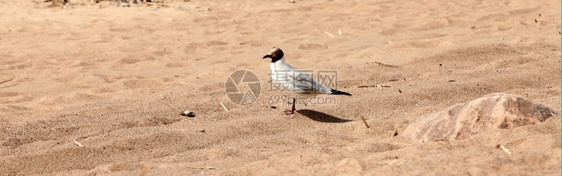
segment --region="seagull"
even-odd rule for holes
[[[300,95],[306,97],[312,97],[320,94],[343,95],[351,96],[351,94],[349,93],[332,89],[325,85],[316,81],[309,73],[302,71],[294,69],[291,65],[287,64],[284,59],[284,54],[282,50],[278,48],[273,48],[270,53],[264,56],[262,59],[271,58],[271,62],[270,67],[271,70],[272,84],[281,84],[286,90],[290,91],[294,94]],[[293,98],[293,102],[292,109],[285,111],[287,115],[294,114],[295,110],[296,98]]]

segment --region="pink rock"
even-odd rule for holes
[[[466,103],[454,105],[433,113],[420,117],[409,125],[402,135],[415,141],[422,142],[441,140],[464,139],[476,134],[482,133],[494,129],[510,129],[521,126],[537,124],[544,121],[550,117],[559,113],[541,104],[534,103],[530,100],[514,95],[499,93],[493,93]]]

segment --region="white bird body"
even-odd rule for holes
[[[277,85],[275,86],[286,86],[287,89],[293,93],[298,95],[307,97],[311,97],[315,96],[319,94],[332,94],[332,89],[325,85],[314,80],[310,73],[294,69],[291,65],[287,64],[283,57],[270,65],[272,82],[272,83]]]
[[[307,73],[307,72],[294,69],[293,67],[285,62],[284,54],[280,48],[274,48],[269,54],[263,57],[263,59],[268,58],[272,59],[270,66],[271,72],[272,84],[275,88],[275,90],[288,91],[295,94],[309,98],[315,96],[319,94],[323,94],[344,95],[351,96],[351,94],[333,89],[332,89],[325,85],[314,80],[311,74]],[[294,114],[295,108],[296,100],[297,99],[293,98],[293,105],[292,110],[287,110],[286,113],[289,114]]]

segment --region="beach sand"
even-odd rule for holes
[[[0,4],[0,169],[0,175],[260,175],[561,175],[561,117],[552,117],[541,124],[491,131],[463,140],[417,143],[405,138],[401,134],[408,124],[420,116],[495,92],[504,92],[521,96],[561,111],[560,45],[560,1],[551,0],[531,1],[482,0],[478,1],[386,1],[296,0],[294,4],[284,0],[217,1],[213,0],[169,1],[161,5],[136,5],[121,7],[101,1],[98,5],[73,1],[65,6],[48,7],[51,3],[3,0]],[[267,99],[280,94],[269,90],[269,61],[261,58],[275,46],[283,49],[288,63],[299,69],[337,71],[337,89],[351,93],[351,97],[337,96],[334,104],[297,104],[298,112],[293,116],[284,115],[283,110],[290,107],[282,102],[271,108]],[[225,94],[224,84],[231,73],[241,69],[251,70],[261,79],[262,90],[258,100],[246,107],[232,103]],[[180,116],[185,109],[195,112],[195,117]],[[364,126],[362,115],[370,127]],[[499,149],[498,144],[512,153]]]

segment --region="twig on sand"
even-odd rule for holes
[[[367,123],[363,116],[360,116],[363,122],[366,127],[366,128],[370,128],[370,127]]]
[[[167,2],[161,1],[155,1],[153,2],[148,2],[144,3],[147,4],[149,6],[156,5],[154,6],[163,7],[168,7],[170,6],[165,3]]]
[[[229,111],[226,107],[222,102],[220,102],[221,106],[228,112]]]
[[[334,35],[326,31],[324,32],[330,37],[334,37]]]
[[[438,144],[449,150],[453,149],[452,148],[452,146],[451,143],[446,139],[442,139],[444,140],[437,140]],[[440,143],[440,142],[440,141],[445,143],[446,144]]]
[[[85,146],[76,140],[78,139],[74,139],[73,142],[79,146],[77,147],[83,147]]]
[[[382,85],[360,85],[362,86],[358,86],[358,88],[367,88],[371,87],[382,88],[389,88],[392,86]]]
[[[405,160],[403,161],[402,161],[398,163],[397,162],[397,166],[398,166],[408,161]]]
[[[89,135],[83,136],[73,139],[73,142],[80,147],[84,147],[85,146],[81,143],[77,141],[79,140],[85,139],[93,135],[95,134],[91,134]]]
[[[395,68],[398,67],[398,66],[386,64],[380,62],[374,61],[374,63],[375,63],[382,66],[391,67]]]
[[[197,169],[210,170],[217,169],[214,167],[201,167],[189,166],[185,166],[188,168],[193,169]]]
[[[496,146],[496,147],[501,149],[509,155],[511,155],[511,153],[508,149],[503,146],[499,144]]]

